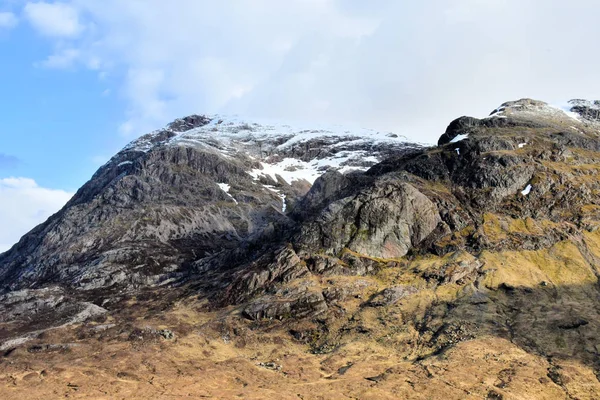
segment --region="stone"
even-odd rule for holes
[[[392,305],[404,298],[414,294],[418,292],[418,289],[412,286],[400,285],[384,289],[384,290],[374,295],[366,304],[367,305],[373,307],[379,307]]]
[[[314,221],[304,225],[300,236],[301,248],[305,251],[319,247],[325,247],[329,255],[338,254],[345,248],[361,255],[372,257],[389,259],[402,257],[412,248],[425,239],[437,226],[441,220],[436,205],[413,186],[406,183],[384,180],[371,187],[363,190],[357,195],[330,203]]]

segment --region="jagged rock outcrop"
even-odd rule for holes
[[[437,208],[432,201],[410,184],[384,180],[371,187],[367,188],[357,195],[330,203],[314,221],[304,225],[298,240],[302,243],[301,247],[308,249],[325,249],[327,255],[338,255],[345,247],[358,253],[380,258],[399,258],[407,254],[410,249],[416,246],[430,234],[441,221]]]
[[[316,316],[327,311],[328,308],[322,292],[311,290],[308,288],[300,288],[269,296],[263,296],[254,300],[244,308],[243,315],[251,320],[272,319],[280,320],[293,318],[298,319]]]
[[[61,211],[27,235],[13,248],[0,256],[0,290],[7,291],[58,283],[83,291],[131,291],[181,281],[197,271],[194,266],[220,252],[238,250],[269,237],[276,231],[288,228],[291,222],[286,215],[306,193],[317,174],[328,169],[364,169],[389,154],[416,147],[384,134],[340,132],[321,130],[300,130],[285,126],[262,125],[199,115],[194,115],[173,122],[164,129],[141,137],[126,147],[98,170]],[[370,157],[360,157],[368,151]]]
[[[33,349],[56,349],[45,341],[52,330],[78,325],[77,338],[96,338],[103,343],[126,341],[137,349],[170,339],[174,346],[191,331],[194,339],[182,344],[183,353],[214,357],[223,368],[222,354],[235,354],[235,372],[244,370],[239,356],[247,346],[251,365],[277,365],[274,370],[297,383],[293,390],[306,390],[307,370],[333,387],[349,384],[331,397],[361,397],[365,379],[384,396],[391,393],[450,393],[447,398],[517,396],[555,398],[598,398],[600,392],[598,285],[600,275],[600,137],[597,102],[573,100],[565,110],[529,98],[504,103],[486,118],[461,117],[451,123],[435,148],[408,145],[384,133],[375,139],[350,133],[297,130],[197,116],[186,117],[127,146],[96,173],[63,210],[25,236],[13,249],[1,256],[0,343],[9,353],[31,339]],[[314,360],[294,372],[285,365],[304,358]],[[187,352],[200,342],[207,342],[202,352]],[[134,326],[152,320],[158,327]],[[288,355],[301,347],[302,357]]]
[[[375,307],[387,306],[392,305],[396,303],[402,299],[406,297],[416,293],[417,289],[413,287],[409,286],[396,286],[387,288],[380,292],[374,295],[367,303],[368,306]]]

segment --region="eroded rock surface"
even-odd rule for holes
[[[18,363],[0,365],[0,379],[10,390],[37,379],[87,393],[89,364],[100,362],[110,373],[119,396],[135,395],[120,385],[123,381],[152,398],[159,387],[173,397],[201,393],[207,397],[265,397],[282,391],[293,397],[362,398],[368,392],[377,398],[424,397],[465,398],[563,398],[594,399],[600,397],[599,289],[600,267],[600,147],[597,102],[573,100],[565,110],[529,98],[504,103],[487,118],[461,117],[450,124],[436,147],[411,146],[384,134],[376,140],[364,135],[304,130],[296,131],[198,116],[184,118],[131,144],[100,169],[63,210],[25,236],[12,250],[0,256],[0,340],[5,355]],[[37,364],[32,354],[43,355],[64,366],[73,358],[72,370],[83,371],[78,379],[47,378],[48,371],[30,372]],[[128,371],[110,369],[139,356]],[[155,366],[151,358],[158,353],[171,362]],[[188,383],[181,389],[172,389],[183,380]]]

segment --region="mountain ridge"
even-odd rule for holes
[[[600,223],[600,147],[597,102],[572,101],[566,111],[535,100],[523,99],[502,104],[486,118],[461,117],[451,122],[436,147],[408,145],[384,133],[368,141],[349,134],[334,136],[308,130],[305,141],[284,130],[270,136],[242,121],[231,124],[203,116],[190,116],[138,140],[111,159],[53,220],[37,228],[8,253],[0,254],[0,278],[11,281],[1,299],[0,341],[12,357],[32,362],[27,355],[38,346],[66,345],[51,332],[60,332],[83,349],[69,348],[74,357],[85,357],[85,350],[96,346],[121,352],[123,363],[139,351],[150,361],[154,350],[169,360],[186,361],[177,354],[191,352],[188,360],[214,369],[203,378],[214,383],[207,396],[230,398],[234,394],[217,390],[220,373],[248,381],[246,386],[228,380],[226,384],[251,396],[274,394],[267,389],[316,398],[321,394],[305,382],[318,383],[332,397],[363,397],[371,390],[374,398],[423,398],[442,395],[449,398],[597,398],[600,394],[599,333]],[[136,375],[177,383],[175,372],[152,373],[139,366],[129,366]],[[305,171],[327,165],[313,183]],[[359,163],[368,154],[379,162]],[[152,394],[152,389],[139,381],[136,386]],[[220,142],[214,141],[213,132],[223,133]],[[49,355],[54,347],[42,347],[41,353]]]

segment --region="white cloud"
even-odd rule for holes
[[[434,142],[452,119],[465,114],[484,116],[502,102],[523,97],[532,97],[551,101],[576,97],[592,97],[600,93],[600,81],[595,79],[600,61],[600,53],[590,50],[589,39],[600,35],[600,27],[594,19],[600,12],[600,3],[595,0],[529,0],[425,0],[421,2],[343,0],[225,0],[217,2],[203,2],[195,0],[72,0],[62,5],[85,15],[87,29],[74,29],[82,34],[74,39],[57,41],[57,61],[65,48],[76,49],[80,55],[71,60],[121,83],[115,93],[127,101],[128,109],[120,130],[125,135],[137,135],[156,128],[176,117],[195,112],[221,112],[246,114],[250,116],[283,118],[352,124],[394,131],[420,141]]]
[[[17,18],[13,13],[9,12],[0,12],[0,29],[4,29],[2,28],[9,29],[13,28],[18,24],[18,20]]]
[[[20,178],[6,178],[0,179],[0,227],[0,252],[8,250],[14,244],[26,233],[40,223],[44,222],[49,216],[56,212],[71,198],[73,194],[60,190],[51,189],[40,187],[33,179],[18,177]]]
[[[80,59],[81,55],[80,51],[76,49],[68,48],[56,52],[56,53],[49,55],[40,65],[44,67],[49,68],[63,69],[72,67],[77,60]]]
[[[84,27],[80,22],[78,10],[71,5],[64,3],[30,2],[24,6],[24,14],[27,19],[37,31],[46,36],[55,37],[74,37],[78,35],[82,32]]]

